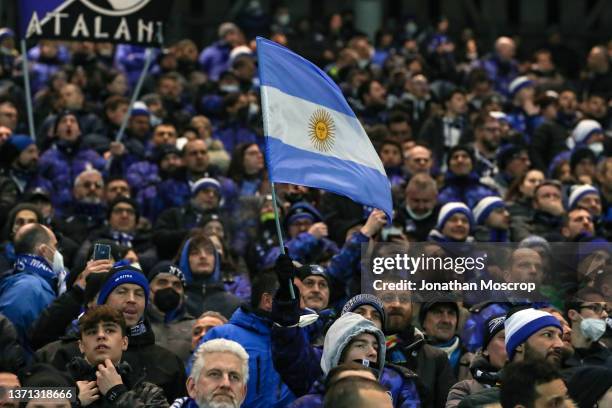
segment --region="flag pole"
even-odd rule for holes
[[[281,254],[285,255],[286,254],[283,240],[279,214],[275,188],[274,181],[270,180],[273,206],[275,217],[275,221],[280,248]],[[290,277],[289,282],[289,287],[291,298],[291,300],[295,300],[296,298],[292,280]],[[264,118],[264,128],[266,122]]]
[[[135,102],[138,98],[139,94],[152,62],[153,58],[153,47],[148,47],[145,51],[145,63],[142,71],[139,77],[128,107],[128,109],[122,121],[121,126],[117,134],[115,141],[120,142],[122,139]]]
[[[142,71],[139,77],[135,88],[132,94],[128,109],[122,121],[121,126],[117,134],[115,141],[120,142],[122,139],[134,105],[138,98],[143,84],[151,65],[153,58],[153,47],[147,47],[145,51],[145,63]],[[158,28],[157,34],[156,34],[158,42],[161,48],[163,44],[163,36],[162,29]]]
[[[28,121],[28,125],[30,136],[33,140],[36,140],[35,128],[34,125],[33,112],[32,99],[30,87],[27,53],[26,39],[23,39],[20,41],[21,45],[22,61],[25,92],[26,94],[26,104]]]
[[[271,190],[275,221],[281,254],[286,255],[280,222],[275,185],[272,179],[270,169],[268,165],[268,159],[265,154],[266,161],[265,159],[266,167],[268,168],[269,180],[271,186]],[[269,135],[268,128],[268,121],[267,117],[263,112],[265,112],[268,106],[268,99],[267,94],[263,87],[260,87],[260,92],[262,108],[262,112],[264,136]],[[289,281],[289,288],[292,301],[296,299],[292,278]],[[259,72],[261,83],[261,69]],[[259,59],[259,52],[258,57]]]

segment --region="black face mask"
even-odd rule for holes
[[[288,193],[285,195],[285,199],[290,203],[293,204],[300,201],[304,201],[305,199],[304,195],[300,193]]]
[[[178,308],[181,298],[180,294],[171,288],[165,288],[159,290],[155,292],[154,303],[159,310],[164,313],[168,313]]]

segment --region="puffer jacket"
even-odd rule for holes
[[[186,171],[183,177],[170,178],[161,181],[158,185],[158,195],[157,199],[162,203],[162,210],[174,207],[180,207],[188,203],[191,197],[191,185],[198,180]],[[213,166],[209,166],[209,170],[204,173],[201,177],[209,177],[217,179],[221,185],[221,195],[223,199],[222,209],[227,211],[231,210],[233,205],[236,204],[238,195],[236,186],[232,180],[221,176],[219,169]]]
[[[121,362],[116,368],[122,379],[123,383],[110,389],[104,397],[87,406],[93,408],[104,408],[108,407],[119,408],[165,408],[170,406],[165,396],[162,389],[156,385],[149,382],[144,382],[140,379],[135,378],[130,365],[126,362]],[[91,366],[86,360],[81,357],[76,357],[67,365],[67,369],[74,381],[96,381],[96,368]],[[113,396],[113,400],[109,400],[109,394]]]
[[[211,329],[200,342],[200,344],[212,339],[223,338],[235,341],[242,345],[249,355],[249,377],[247,385],[247,396],[241,408],[280,408],[285,407],[295,399],[294,395],[282,380],[272,363],[271,336],[272,321],[259,312],[254,312],[245,306],[241,306],[232,316],[227,324]]]
[[[318,257],[327,251],[336,254],[340,251],[334,242],[326,238],[319,239],[307,232],[303,232],[294,238],[286,242],[286,245],[289,250],[289,254],[292,259],[303,264],[319,263]],[[268,253],[265,258],[264,265],[273,265],[280,254],[280,247],[273,247]]]
[[[152,221],[156,219],[162,208],[161,203],[154,199],[157,195],[157,187],[161,180],[157,164],[147,161],[140,161],[129,166],[125,174],[127,180],[134,193],[134,197],[138,204],[143,216]]]
[[[472,208],[483,198],[489,196],[499,196],[496,191],[483,184],[479,181],[479,177],[475,171],[466,176],[458,176],[448,171],[445,176],[444,186],[440,191],[438,197],[438,204],[443,205],[449,202],[464,202],[468,207]]]
[[[421,405],[417,395],[418,393],[416,386],[417,375],[410,371],[391,364],[386,366],[383,370],[380,380],[380,384],[389,390],[393,403],[393,408],[399,408],[420,407]],[[317,381],[313,386],[310,392],[292,403],[288,408],[322,408],[325,392],[326,391],[322,381]]]
[[[75,178],[85,169],[93,167],[101,172],[104,170],[105,160],[94,151],[89,149],[80,148],[76,146],[65,148],[58,142],[41,156],[39,164],[40,174],[53,183],[54,189],[51,198],[54,208],[66,208],[72,201],[72,191]]]
[[[206,73],[210,80],[216,81],[222,73],[229,68],[229,60],[231,48],[232,48],[230,44],[223,41],[218,41],[207,47],[201,52],[198,58],[198,62],[203,71]]]
[[[5,272],[0,275],[0,312],[8,318],[15,327],[20,343],[26,344],[27,331],[44,310],[56,298],[56,276],[47,260],[41,257],[19,254],[14,269]]]

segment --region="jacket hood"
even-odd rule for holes
[[[270,335],[271,331],[271,320],[250,310],[247,306],[243,305],[237,309],[230,318],[229,322],[245,329],[249,331],[256,332],[263,335]]]
[[[184,274],[187,285],[193,283],[195,279],[191,270],[189,260],[189,250],[191,242],[191,239],[186,241],[186,242],[181,252],[179,263],[179,267]],[[222,282],[222,277],[220,265],[221,264],[218,253],[215,249],[215,264],[213,272],[209,277],[203,279],[203,283],[207,285],[209,284]]]
[[[469,368],[470,372],[475,380],[480,383],[486,385],[494,386],[499,382],[500,376],[500,372],[496,368],[492,366],[488,359],[479,352],[475,357],[471,364]]]
[[[376,337],[378,344],[378,368],[380,373],[382,373],[385,361],[386,345],[384,334],[370,321],[355,313],[348,312],[343,315],[332,324],[325,337],[321,365],[324,375],[327,375],[331,369],[337,366],[344,350],[354,338],[363,333],[370,333]]]

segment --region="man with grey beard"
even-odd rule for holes
[[[240,408],[245,399],[249,374],[248,361],[249,357],[246,351],[239,343],[225,339],[213,339],[202,344],[196,352],[194,364],[187,382],[187,389],[189,397],[181,398],[174,401],[171,408]]]
[[[106,214],[106,207],[103,199],[104,195],[104,182],[101,173],[93,168],[82,172],[76,177],[72,193],[73,197],[73,201],[70,209],[61,215],[65,217],[66,221],[57,227],[63,234],[70,237],[76,242],[83,242],[92,231],[103,226]]]

